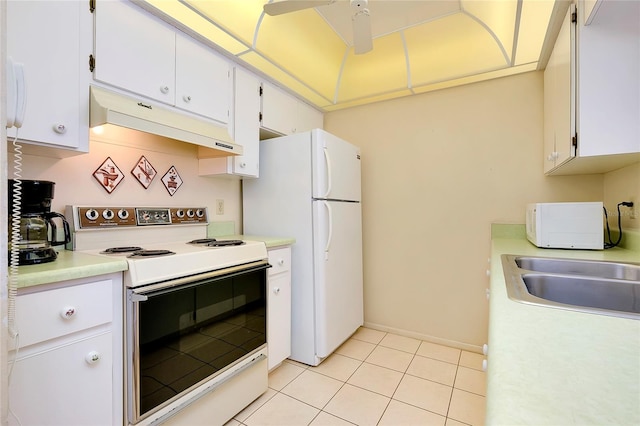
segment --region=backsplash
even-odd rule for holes
[[[198,176],[197,146],[166,139],[108,139],[95,135],[90,143],[90,153],[60,159],[30,154],[23,154],[21,179],[48,180],[56,182],[52,210],[63,214],[66,205],[162,206],[168,207],[196,205],[208,207],[209,221],[229,221],[241,223],[241,196],[239,180],[224,179]],[[116,187],[106,189],[100,169],[108,158],[120,171],[121,178]],[[145,187],[133,173],[142,157],[155,169],[156,175]],[[14,178],[14,156],[10,146],[8,158],[8,178]],[[181,183],[177,189],[168,186],[175,170]],[[224,214],[216,214],[217,200],[224,200]]]

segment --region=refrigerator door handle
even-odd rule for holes
[[[327,241],[325,247],[325,260],[328,260],[329,252],[330,247],[332,238],[332,230],[333,226],[332,211],[331,207],[329,203],[325,201],[323,201],[324,206],[327,208],[328,216],[328,232]]]
[[[323,149],[324,156],[327,169],[327,189],[325,193],[322,197],[322,198],[326,198],[328,197],[331,190],[332,184],[332,178],[331,173],[332,169],[331,166],[331,162],[328,150],[328,147],[325,146]]]

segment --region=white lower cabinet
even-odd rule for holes
[[[115,273],[96,277],[21,289],[16,299],[16,324],[18,338],[9,354],[10,379],[9,384],[9,425],[113,425],[122,423],[122,310],[122,273]]]
[[[268,369],[271,370],[281,364],[291,353],[291,247],[280,247],[268,250],[269,263],[273,266],[269,269],[267,287],[267,334],[268,356]]]
[[[111,400],[113,392],[112,383],[112,336],[110,331],[103,331],[102,334],[77,341],[66,342],[60,346],[54,347],[26,355],[19,354],[13,368],[10,387],[10,407],[15,416],[9,415],[9,424],[36,425],[114,425]]]

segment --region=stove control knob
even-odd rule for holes
[[[128,211],[124,209],[120,209],[118,212],[118,217],[123,220],[125,220],[129,217],[129,213]]]
[[[180,209],[179,208],[176,212],[176,216],[179,218],[183,218],[185,214],[184,210]]]
[[[192,209],[188,209],[186,213],[189,218],[193,218],[194,216],[194,211]]]
[[[102,213],[102,215],[104,219],[109,220],[113,219],[115,215],[112,209],[105,209]]]
[[[202,209],[197,209],[196,211],[196,215],[199,219],[200,218],[204,217],[204,210]]]
[[[96,220],[99,216],[98,211],[94,209],[90,209],[86,211],[85,215],[87,219],[92,220]]]

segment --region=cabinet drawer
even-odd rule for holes
[[[109,279],[95,282],[50,290],[35,293],[20,295],[16,298],[16,325],[20,334],[19,343],[22,347],[96,326],[111,322],[113,314],[112,288],[113,282]]]
[[[288,247],[284,248],[268,250],[268,257],[269,263],[273,266],[269,270],[268,275],[272,275],[288,271],[290,270],[291,258],[291,249]]]

